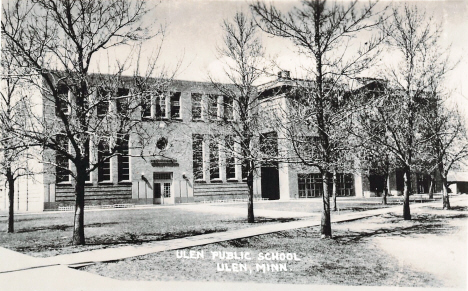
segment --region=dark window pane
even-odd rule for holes
[[[98,180],[101,181],[110,181],[111,179],[111,167],[110,169],[111,164],[110,160],[108,157],[110,156],[109,147],[108,143],[105,141],[101,141],[98,146],[98,160],[100,164],[98,168]]]
[[[155,100],[156,109],[155,116],[157,119],[166,118],[166,99],[164,95],[162,94],[158,96],[157,96]]]
[[[216,120],[218,116],[218,96],[216,95],[208,95],[208,103],[209,101],[208,108],[208,115],[209,119],[214,120]]]
[[[180,98],[181,94],[180,92],[176,92],[171,95],[171,118],[180,118]]]
[[[234,145],[235,145],[233,136],[232,135],[228,135],[227,137],[226,135],[225,146],[226,166],[226,178],[229,179],[235,179],[236,177],[235,168],[235,164]]]
[[[202,117],[202,94],[198,93],[192,93],[192,119],[194,120],[203,118]]]
[[[67,86],[65,85],[58,85],[57,89],[58,99],[59,99],[57,103],[56,104],[56,113],[58,116],[58,112],[61,111],[66,115],[70,114],[69,113],[69,103],[68,92],[69,90]]]
[[[127,135],[122,138],[118,138],[118,177],[119,181],[129,181],[130,179],[130,167],[129,146],[129,136]]]
[[[141,113],[143,118],[151,118],[151,105],[152,107],[151,99],[151,95],[149,94],[145,94],[142,96],[141,105]]]
[[[192,137],[193,162],[193,171],[194,179],[197,180],[202,180],[204,176],[203,169],[203,136],[199,134],[193,134]]]
[[[227,96],[223,96],[224,114],[224,119],[227,120],[233,120],[233,100],[232,98]]]
[[[68,158],[59,151],[56,151],[56,179],[57,183],[64,182],[69,182],[70,180],[69,173],[68,168],[69,170],[69,162]],[[66,152],[68,149],[68,138],[64,135],[58,135],[57,138],[57,143],[61,149],[65,150]]]
[[[210,145],[210,179],[218,179],[220,178],[219,171],[219,145],[217,139],[213,139],[215,140],[211,140]]]
[[[98,98],[97,103],[98,101],[97,108],[97,116],[100,118],[102,118],[106,116],[109,110],[109,91],[103,90],[105,89],[100,88],[99,90],[98,88]]]

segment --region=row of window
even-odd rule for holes
[[[142,96],[141,101],[141,115],[143,119],[181,119],[181,92],[170,92],[169,94],[161,93],[147,93]],[[232,98],[211,94],[192,93],[192,118],[194,121],[201,120],[215,120],[219,119],[228,120],[233,120],[233,102]],[[61,111],[67,116],[70,112],[70,98],[67,87],[59,85],[58,89],[59,99],[56,105],[56,114]],[[111,92],[102,88],[98,90],[99,99],[103,100],[97,104],[97,114],[98,118],[104,118],[110,110],[110,98],[108,98]],[[129,107],[128,98],[125,97],[129,95],[129,89],[119,88],[115,94],[117,96],[116,101],[117,112],[125,112]]]
[[[128,136],[117,139],[117,158],[118,182],[126,182],[130,181],[130,164],[129,147]],[[107,141],[103,140],[99,142],[97,149],[97,159],[101,162],[97,170],[98,178],[98,182],[111,182],[112,180],[111,154],[109,145]],[[56,179],[57,183],[66,182],[70,182],[70,177],[68,169],[70,169],[70,162],[66,156],[57,151],[56,154]],[[68,141],[66,137],[60,134],[57,139],[60,146],[65,149],[68,145]],[[84,147],[90,151],[89,143],[88,141]],[[91,176],[88,175],[86,182],[91,182]]]
[[[322,196],[323,192],[323,183],[322,174],[318,173],[311,173],[309,174],[298,174],[299,194],[299,198],[305,198],[318,197]],[[336,191],[337,196],[354,196],[354,189],[353,174],[337,173],[336,178]],[[329,185],[330,192],[332,188],[332,181]]]
[[[217,180],[221,180],[221,171],[223,171],[227,180],[237,180],[236,173],[236,165],[240,163],[236,159],[234,153],[235,144],[233,136],[229,135],[224,136],[224,138],[216,137],[210,140],[207,135],[193,134],[192,137],[193,163],[193,173],[195,181]],[[242,179],[246,178],[245,166],[241,165]],[[209,153],[205,155],[205,151],[209,151]],[[208,172],[209,177],[205,177]]]

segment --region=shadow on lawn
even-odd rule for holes
[[[214,229],[209,229],[193,230],[176,232],[160,233],[147,233],[139,234],[131,232],[126,232],[118,236],[111,236],[113,235],[95,237],[91,237],[87,239],[87,246],[99,245],[103,245],[107,246],[111,245],[132,244],[139,244],[151,242],[169,240],[182,238],[189,237],[206,234],[221,232],[227,231],[227,228],[216,228]]]
[[[25,233],[38,231],[51,230],[55,230],[62,231],[71,230],[73,227],[73,225],[57,224],[59,225],[42,226],[32,227],[28,227],[20,229],[15,232],[20,233]],[[116,222],[109,222],[107,223],[95,223],[86,225],[86,227],[99,227],[119,224]]]
[[[468,214],[460,214],[448,216],[428,214],[420,214],[414,215],[413,213],[413,219],[405,222],[413,225],[392,227],[385,227],[372,231],[353,232],[349,231],[334,236],[335,241],[341,244],[345,244],[351,242],[356,242],[369,237],[378,236],[409,236],[417,234],[440,234],[449,233],[453,231],[452,227],[447,227],[447,219],[467,218]],[[402,217],[392,214],[388,214],[383,217],[387,219],[381,223],[391,223],[391,224],[402,222]]]
[[[300,220],[296,218],[274,218],[260,217],[256,217],[255,220],[256,221],[252,224],[269,223],[282,223],[294,221]],[[224,223],[237,224],[249,224],[246,219],[240,219],[238,220],[222,220],[220,221]]]

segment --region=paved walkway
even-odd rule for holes
[[[75,266],[90,263],[112,261],[159,252],[208,244],[281,231],[320,225],[320,219],[311,219],[282,223],[278,223],[222,232],[164,241],[155,242],[137,246],[129,246],[96,250],[45,258],[35,258],[2,248],[0,248],[0,290],[7,290],[3,286],[14,287],[8,290],[57,290],[69,285],[65,282],[72,282],[72,286],[76,287],[80,286],[79,290],[115,290],[114,287],[121,287],[125,285],[129,289],[134,290],[137,285],[143,288],[156,287],[169,287],[172,283],[174,288],[184,288],[180,283],[170,282],[155,282],[132,285],[119,281],[71,269],[65,266]],[[332,223],[354,220],[391,212],[401,212],[401,205],[394,207],[332,215]],[[433,205],[439,207],[441,202],[437,202],[411,205],[412,209]],[[468,199],[463,198],[453,199],[451,201],[460,200],[465,205]],[[238,286],[239,284],[233,283],[229,286]],[[39,280],[33,280],[29,278],[39,278]],[[258,285],[263,289],[264,285]],[[298,289],[295,284],[294,289]],[[213,282],[212,286],[217,285]]]

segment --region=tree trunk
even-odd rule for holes
[[[8,186],[8,227],[7,232],[9,233],[13,233],[14,231],[14,190],[15,192],[14,184],[15,180],[11,171],[12,170],[9,166],[6,170],[6,174]]]
[[[322,175],[323,181],[323,206],[321,218],[321,238],[332,238],[331,226],[330,209],[330,193],[328,188],[329,174],[328,172],[324,172]]]
[[[429,195],[429,199],[433,199],[433,198],[435,183],[434,184],[435,180],[434,174],[433,171],[430,175],[430,180]]]
[[[387,173],[385,176],[384,185],[384,189],[382,197],[382,205],[387,205],[387,198],[389,189],[388,184],[389,180],[389,176]]]
[[[83,165],[76,165],[77,169],[77,172],[75,188],[75,205],[74,226],[73,237],[72,239],[73,245],[85,245],[84,224],[84,218],[85,196],[85,190],[86,170],[86,166],[84,162]]]
[[[404,220],[411,220],[409,197],[411,193],[411,173],[409,168],[405,168],[404,173],[404,190],[403,215]]]
[[[253,184],[253,161],[250,161],[246,164],[248,164],[247,171],[247,176],[248,196],[248,223],[253,223],[255,222],[254,213],[254,201]]]
[[[337,190],[337,174],[335,169],[333,172],[333,177],[332,194],[332,209],[333,211],[337,211],[337,198],[336,194]]]
[[[447,180],[446,175],[442,174],[442,181],[443,199],[443,209],[450,210],[451,208],[449,198],[448,188],[447,184]]]

